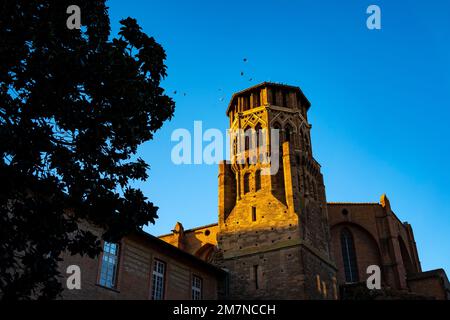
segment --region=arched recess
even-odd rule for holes
[[[359,276],[357,258],[354,240],[352,233],[348,228],[345,227],[341,229],[340,236],[341,252],[344,268],[345,281],[348,283],[352,283],[359,282]]]
[[[292,142],[292,138],[293,128],[289,123],[287,123],[284,128],[284,132],[285,138],[284,136],[284,141],[287,141]]]
[[[403,240],[399,235],[398,238],[400,249],[402,260],[406,273],[406,275],[411,275],[411,274],[415,273],[415,269],[409,254],[406,246]]]
[[[238,148],[237,137],[234,137],[233,142],[233,155],[237,155],[238,153]]]
[[[281,126],[279,122],[278,121],[274,121],[272,125],[272,128],[275,129],[281,129]]]
[[[251,142],[252,128],[250,126],[246,126],[244,130],[244,143],[245,149],[246,151],[250,150],[251,146]]]
[[[248,194],[246,193],[250,192],[250,173],[248,172],[244,174],[244,194]]]
[[[260,145],[264,140],[262,136],[263,132],[261,123],[258,122],[255,127],[256,143],[256,147],[259,150],[261,146]]]
[[[261,172],[260,170],[256,170],[255,175],[255,191],[259,191],[261,188]]]
[[[346,282],[344,264],[344,258],[342,254],[341,232],[344,228],[350,231],[352,235],[358,269],[359,281],[365,281],[369,275],[366,272],[368,265],[376,265],[380,267],[382,271],[381,274],[382,281],[384,281],[384,276],[381,252],[378,243],[372,233],[358,224],[350,222],[341,222],[330,227],[331,235],[331,241],[334,258],[338,268],[338,276],[341,284]]]
[[[280,152],[282,149],[282,145],[283,139],[281,130],[281,126],[279,122],[275,121],[274,123],[273,121],[272,127],[273,129],[278,130],[279,140],[278,139],[279,147]],[[271,133],[270,134],[271,136]]]
[[[205,261],[210,262],[211,259],[215,250],[215,246],[213,244],[207,243],[201,247],[195,252],[195,256]]]
[[[277,105],[277,90],[276,88],[272,88],[271,93],[272,91],[271,100],[271,104],[273,105]]]

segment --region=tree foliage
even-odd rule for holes
[[[33,297],[54,298],[60,293],[62,287],[58,278],[58,262],[63,251],[93,257],[101,251],[99,238],[88,230],[81,227],[79,222],[88,221],[104,230],[103,238],[114,242],[157,218],[157,208],[137,189],[130,186],[132,180],[146,180],[148,165],[136,155],[138,146],[153,138],[153,134],[174,114],[174,103],[160,86],[160,81],[166,76],[165,51],[155,40],[144,33],[134,19],[129,18],[120,21],[121,27],[118,37],[111,38],[108,11],[104,0],[76,0],[81,10],[81,29],[68,30],[66,8],[74,1],[53,0],[0,0],[0,37],[0,296],[4,299],[17,299]]]

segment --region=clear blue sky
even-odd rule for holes
[[[203,165],[177,166],[171,163],[170,153],[175,143],[170,141],[172,130],[179,128],[192,129],[194,120],[203,120],[203,128],[218,128],[225,131],[228,123],[225,112],[231,93],[263,81],[280,82],[300,86],[312,104],[309,114],[312,130],[314,156],[322,165],[328,201],[377,202],[382,193],[387,193],[394,210],[401,220],[413,224],[423,270],[443,267],[450,273],[450,135],[449,131],[450,107],[450,2],[441,0],[413,1],[350,0],[342,1],[274,1],[157,1],[109,1],[113,34],[117,33],[120,19],[130,16],[136,18],[147,34],[154,36],[167,52],[168,77],[163,85],[176,102],[175,117],[156,134],[155,140],[140,147],[140,154],[151,166],[149,181],[138,185],[159,208],[160,219],[147,230],[156,235],[169,232],[178,220],[187,228],[217,222],[217,166]],[[382,12],[382,31],[371,31],[366,28],[366,8],[371,4],[380,5]]]

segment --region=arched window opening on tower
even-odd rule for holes
[[[272,90],[272,105],[277,105],[277,97],[276,99],[277,92],[275,91],[277,91],[274,87]]]
[[[255,128],[255,132],[254,133],[256,137],[256,149],[257,147],[259,151],[260,150],[262,146],[260,145],[263,141],[263,137],[262,136],[263,132],[262,129],[261,124],[257,124]]]
[[[258,91],[253,94],[253,105],[254,103],[253,107],[259,107],[260,105],[260,92]]]
[[[250,174],[248,173],[247,172],[244,176],[244,194],[248,193],[250,190],[250,183],[249,185]]]
[[[257,191],[261,189],[261,171],[259,170],[258,169],[255,173],[255,191]]]
[[[282,149],[282,134],[280,128],[281,130],[281,125],[277,122],[275,122],[272,127],[274,130],[278,130],[279,140],[279,148],[281,152]],[[275,148],[275,145],[274,146]]]
[[[350,231],[346,228],[341,231],[341,245],[343,261],[344,263],[345,279],[347,283],[354,283],[359,281],[356,254],[354,244],[353,237]]]
[[[276,122],[272,125],[272,129],[274,130],[278,130],[278,133],[280,137],[281,135],[279,131],[281,130],[281,125],[277,122]]]
[[[282,94],[282,106],[286,108],[288,107],[288,92],[283,91]]]
[[[250,103],[249,99],[250,100],[248,96],[246,96],[242,98],[243,100],[243,110],[246,111],[250,109]]]
[[[252,206],[252,213],[251,211],[252,215],[252,222],[255,222],[257,218],[256,211],[256,207]]]
[[[244,137],[245,151],[246,151],[250,150],[251,146],[252,129],[249,127],[247,127],[244,131]]]
[[[292,128],[290,125],[286,125],[284,132],[285,130],[285,141],[286,141],[290,142],[291,140]]]

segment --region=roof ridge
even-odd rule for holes
[[[331,205],[336,204],[340,204],[357,205],[380,205],[380,203],[374,202],[327,202],[327,204],[331,204]]]
[[[199,229],[215,226],[219,225],[218,224],[218,222],[214,223],[212,223],[205,225],[192,228],[188,229],[183,232],[187,233],[185,232],[191,232]]]
[[[217,226],[218,224],[218,222],[214,223],[211,223],[209,224],[196,227],[184,230],[184,233],[191,232],[192,232],[199,229],[210,227]],[[166,237],[174,234],[172,233],[174,232],[169,232],[171,233],[168,233],[156,236],[159,238]]]

